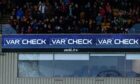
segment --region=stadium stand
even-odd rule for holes
[[[51,33],[128,33],[132,26],[135,24],[140,22],[140,1],[138,0],[132,1],[134,0],[45,0],[47,1],[29,2],[25,2],[19,5],[17,5],[13,6],[9,22],[11,26],[15,29],[17,33],[27,34],[31,34],[36,33],[34,34]]]

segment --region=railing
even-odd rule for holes
[[[2,24],[0,24],[0,55],[4,56],[3,55],[2,50]]]
[[[0,24],[0,34],[2,34],[2,24]]]

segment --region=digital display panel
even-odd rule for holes
[[[123,51],[127,50],[131,50],[133,51],[140,50],[140,35],[124,35],[120,34],[116,35],[115,34],[111,35],[78,35],[80,34],[71,35],[73,34],[69,35],[51,35],[47,34],[49,35],[3,35],[2,38],[2,50],[5,51],[23,51],[21,52],[28,51],[33,51],[31,52],[38,51],[42,51],[57,52],[55,51],[62,52],[68,51],[79,52],[87,52],[100,51],[104,51],[108,50],[110,51],[115,50],[119,50],[119,51],[123,50]]]

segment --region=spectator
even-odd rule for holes
[[[73,16],[73,7],[72,9],[73,5],[74,4],[70,4],[69,7],[69,16]]]
[[[97,25],[101,25],[102,20],[103,18],[100,14],[100,12],[96,18],[96,23]]]
[[[33,33],[33,31],[31,27],[32,26],[28,26],[28,31],[29,35],[31,33]]]
[[[106,12],[106,15],[110,18],[111,18],[112,8],[111,10],[111,6],[108,2],[106,6],[105,5],[106,10],[105,8]]]
[[[23,8],[19,8],[16,13],[17,20],[18,19],[22,19],[24,15],[24,13],[22,9]]]
[[[47,11],[46,12],[47,8],[45,4],[45,3],[40,2],[39,5],[39,12],[42,14],[40,15],[42,19],[45,18],[45,15]]]
[[[104,8],[102,7],[100,7],[99,10],[100,15],[103,17],[104,17],[106,13]]]
[[[17,5],[12,10],[10,22],[11,26],[16,30],[17,30],[17,33],[127,33],[134,23],[139,22],[140,20],[140,9],[139,2],[136,0],[135,3],[131,0],[121,0],[123,1],[117,0],[87,0],[89,1],[82,0],[81,2],[78,0],[75,1],[71,0],[48,0],[45,4],[44,1],[37,3],[39,2],[28,2],[22,3],[26,5],[24,5],[20,7]],[[2,7],[1,2],[0,3],[0,7]],[[2,11],[1,9],[0,12]]]

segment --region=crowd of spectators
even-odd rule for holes
[[[12,8],[11,16],[9,21],[11,25],[17,32],[18,33],[24,33],[28,34],[37,33],[43,34],[41,33],[128,33],[128,31],[132,26],[134,24],[140,21],[140,1],[138,0],[44,0],[46,1],[31,2],[27,2],[16,6]]]

